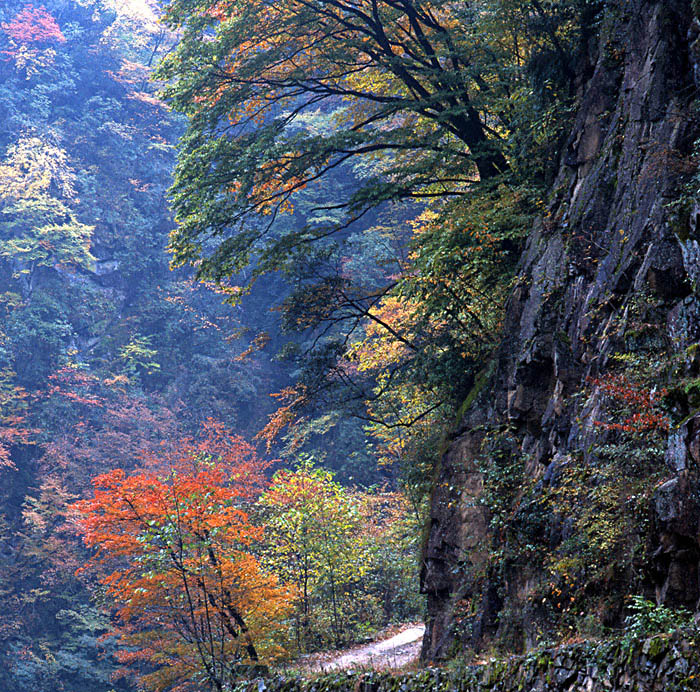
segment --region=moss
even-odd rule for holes
[[[655,659],[664,654],[668,649],[668,637],[662,636],[657,636],[650,639],[645,643],[644,652],[650,659]]]
[[[496,364],[496,360],[491,360],[485,368],[478,374],[474,385],[457,412],[457,422],[459,423],[489,381],[495,369]]]

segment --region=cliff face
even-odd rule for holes
[[[573,599],[586,595],[587,564],[569,573],[552,566],[569,554],[576,560],[575,538],[586,549],[599,538],[580,529],[585,502],[558,502],[553,499],[574,470],[595,496],[615,469],[622,477],[606,502],[611,533],[626,517],[623,505],[631,496],[619,490],[628,475],[637,499],[634,555],[622,560],[624,540],[611,539],[617,548],[599,553],[620,558],[619,572],[600,579],[596,588],[620,594],[641,592],[666,604],[695,607],[699,597],[698,572],[700,552],[696,481],[700,450],[700,420],[692,392],[699,368],[695,345],[700,339],[700,211],[687,187],[695,171],[693,147],[700,134],[695,102],[700,74],[700,27],[689,0],[626,0],[607,3],[597,41],[581,66],[577,113],[547,209],[532,230],[509,302],[501,348],[467,403],[436,471],[421,586],[428,597],[428,623],[423,654],[428,660],[448,655],[456,643],[476,648],[492,637],[514,648],[526,648],[566,619],[559,603],[547,609],[545,582],[569,583]],[[636,393],[624,401],[642,416],[645,396],[668,422],[639,427],[625,444],[625,424],[600,424],[610,412],[610,387],[604,385],[606,376],[628,384]],[[509,520],[496,529],[488,492],[499,473],[501,488],[510,487],[510,506],[501,512]],[[621,622],[621,603],[611,597],[605,606],[598,600],[591,616],[609,624]],[[643,387],[644,367],[662,374],[668,394]],[[633,447],[646,437],[651,441],[641,460]],[[515,551],[516,542],[536,545]],[[606,466],[611,474],[590,471]]]

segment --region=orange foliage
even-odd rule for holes
[[[147,455],[148,470],[130,476],[118,469],[94,478],[95,498],[76,503],[84,543],[97,552],[84,569],[96,570],[117,606],[118,630],[128,648],[120,658],[150,689],[199,689],[192,682],[203,679],[218,689],[232,678],[238,662],[258,659],[258,650],[268,656],[276,653],[270,632],[287,611],[293,594],[272,575],[266,573],[251,552],[251,546],[262,538],[263,528],[252,523],[245,507],[263,489],[265,462],[257,457],[252,447],[217,423],[209,421],[201,440],[183,439],[178,450],[165,453],[161,459],[155,454]],[[158,670],[138,673],[142,663]]]
[[[100,382],[98,378],[74,367],[64,367],[49,377],[49,387],[46,392],[47,396],[59,395],[75,403],[101,407],[105,405],[105,401],[99,394]]]
[[[11,458],[12,448],[18,445],[27,445],[32,444],[34,435],[37,431],[28,426],[24,415],[28,393],[22,388],[13,384],[12,379],[13,373],[4,372],[0,371],[0,469],[16,469],[15,465]]]
[[[360,372],[381,373],[389,367],[400,363],[411,353],[406,343],[414,339],[415,306],[411,300],[396,296],[386,296],[377,307],[370,309],[369,313],[374,319],[367,322],[364,330],[365,338],[352,345],[349,356],[352,361],[357,363],[357,368]],[[395,335],[401,336],[405,341],[399,340]],[[388,332],[386,325],[393,331]]]
[[[600,389],[602,393],[618,403],[630,413],[620,421],[611,423],[597,420],[595,424],[607,430],[614,430],[627,433],[638,433],[656,431],[667,432],[670,425],[670,420],[667,414],[659,409],[660,404],[667,393],[666,388],[652,389],[631,380],[623,374],[618,374],[592,379],[591,383]]]
[[[0,468],[7,468],[14,469],[15,466],[10,457],[11,449],[14,445],[21,444],[25,445],[31,443],[31,437],[32,431],[24,427],[24,418],[21,416],[11,416],[2,420],[0,424]]]
[[[292,427],[302,421],[299,411],[308,403],[307,393],[303,384],[298,384],[286,388],[279,392],[273,393],[272,397],[280,401],[281,405],[269,418],[268,423],[257,433],[256,438],[265,441],[268,451],[285,427]],[[297,446],[293,443],[291,448],[296,450]]]

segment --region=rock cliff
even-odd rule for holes
[[[629,0],[607,2],[596,35],[580,63],[575,123],[561,155],[561,166],[545,212],[533,226],[508,303],[501,347],[464,406],[436,471],[424,555],[421,587],[428,597],[428,620],[423,657],[436,660],[468,645],[476,650],[489,640],[520,651],[568,627],[621,624],[625,594],[640,593],[667,605],[695,608],[700,595],[698,576],[700,554],[697,488],[700,436],[697,394],[700,330],[700,208],[693,199],[697,187],[694,148],[700,132],[696,98],[700,74],[700,27],[690,0]],[[491,499],[496,489],[505,507],[495,507]]]

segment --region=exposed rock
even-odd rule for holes
[[[700,28],[688,0],[632,0],[624,3],[608,3],[598,49],[580,72],[589,76],[583,84],[575,122],[546,215],[558,223],[535,223],[520,265],[519,278],[508,302],[503,342],[491,371],[458,423],[436,471],[421,586],[428,597],[428,620],[424,648],[425,659],[439,659],[468,644],[477,648],[492,635],[507,635],[497,613],[513,612],[522,646],[532,646],[547,617],[528,600],[538,585],[538,565],[510,565],[494,570],[488,554],[498,537],[489,536],[488,511],[480,501],[484,430],[509,427],[508,452],[529,480],[541,478],[540,487],[552,486],[571,457],[595,464],[595,446],[601,444],[600,393],[593,387],[581,397],[583,384],[607,372],[613,353],[652,341],[688,369],[698,368],[695,344],[700,340],[700,205],[681,216],[670,205],[693,167],[693,144],[700,134],[694,103],[698,71]],[[698,600],[699,516],[695,475],[700,454],[700,430],[691,413],[681,427],[671,430],[665,455],[659,459],[658,472],[672,475],[654,494],[651,543],[648,547],[646,583],[662,602],[689,605]],[[567,517],[552,517],[542,530],[555,545],[572,529]],[[629,326],[641,299],[649,304],[643,332],[636,333]],[[457,618],[460,602],[481,603],[469,620]],[[614,675],[607,687],[602,683],[576,689],[615,689]],[[621,614],[611,610],[603,616],[613,620]]]

